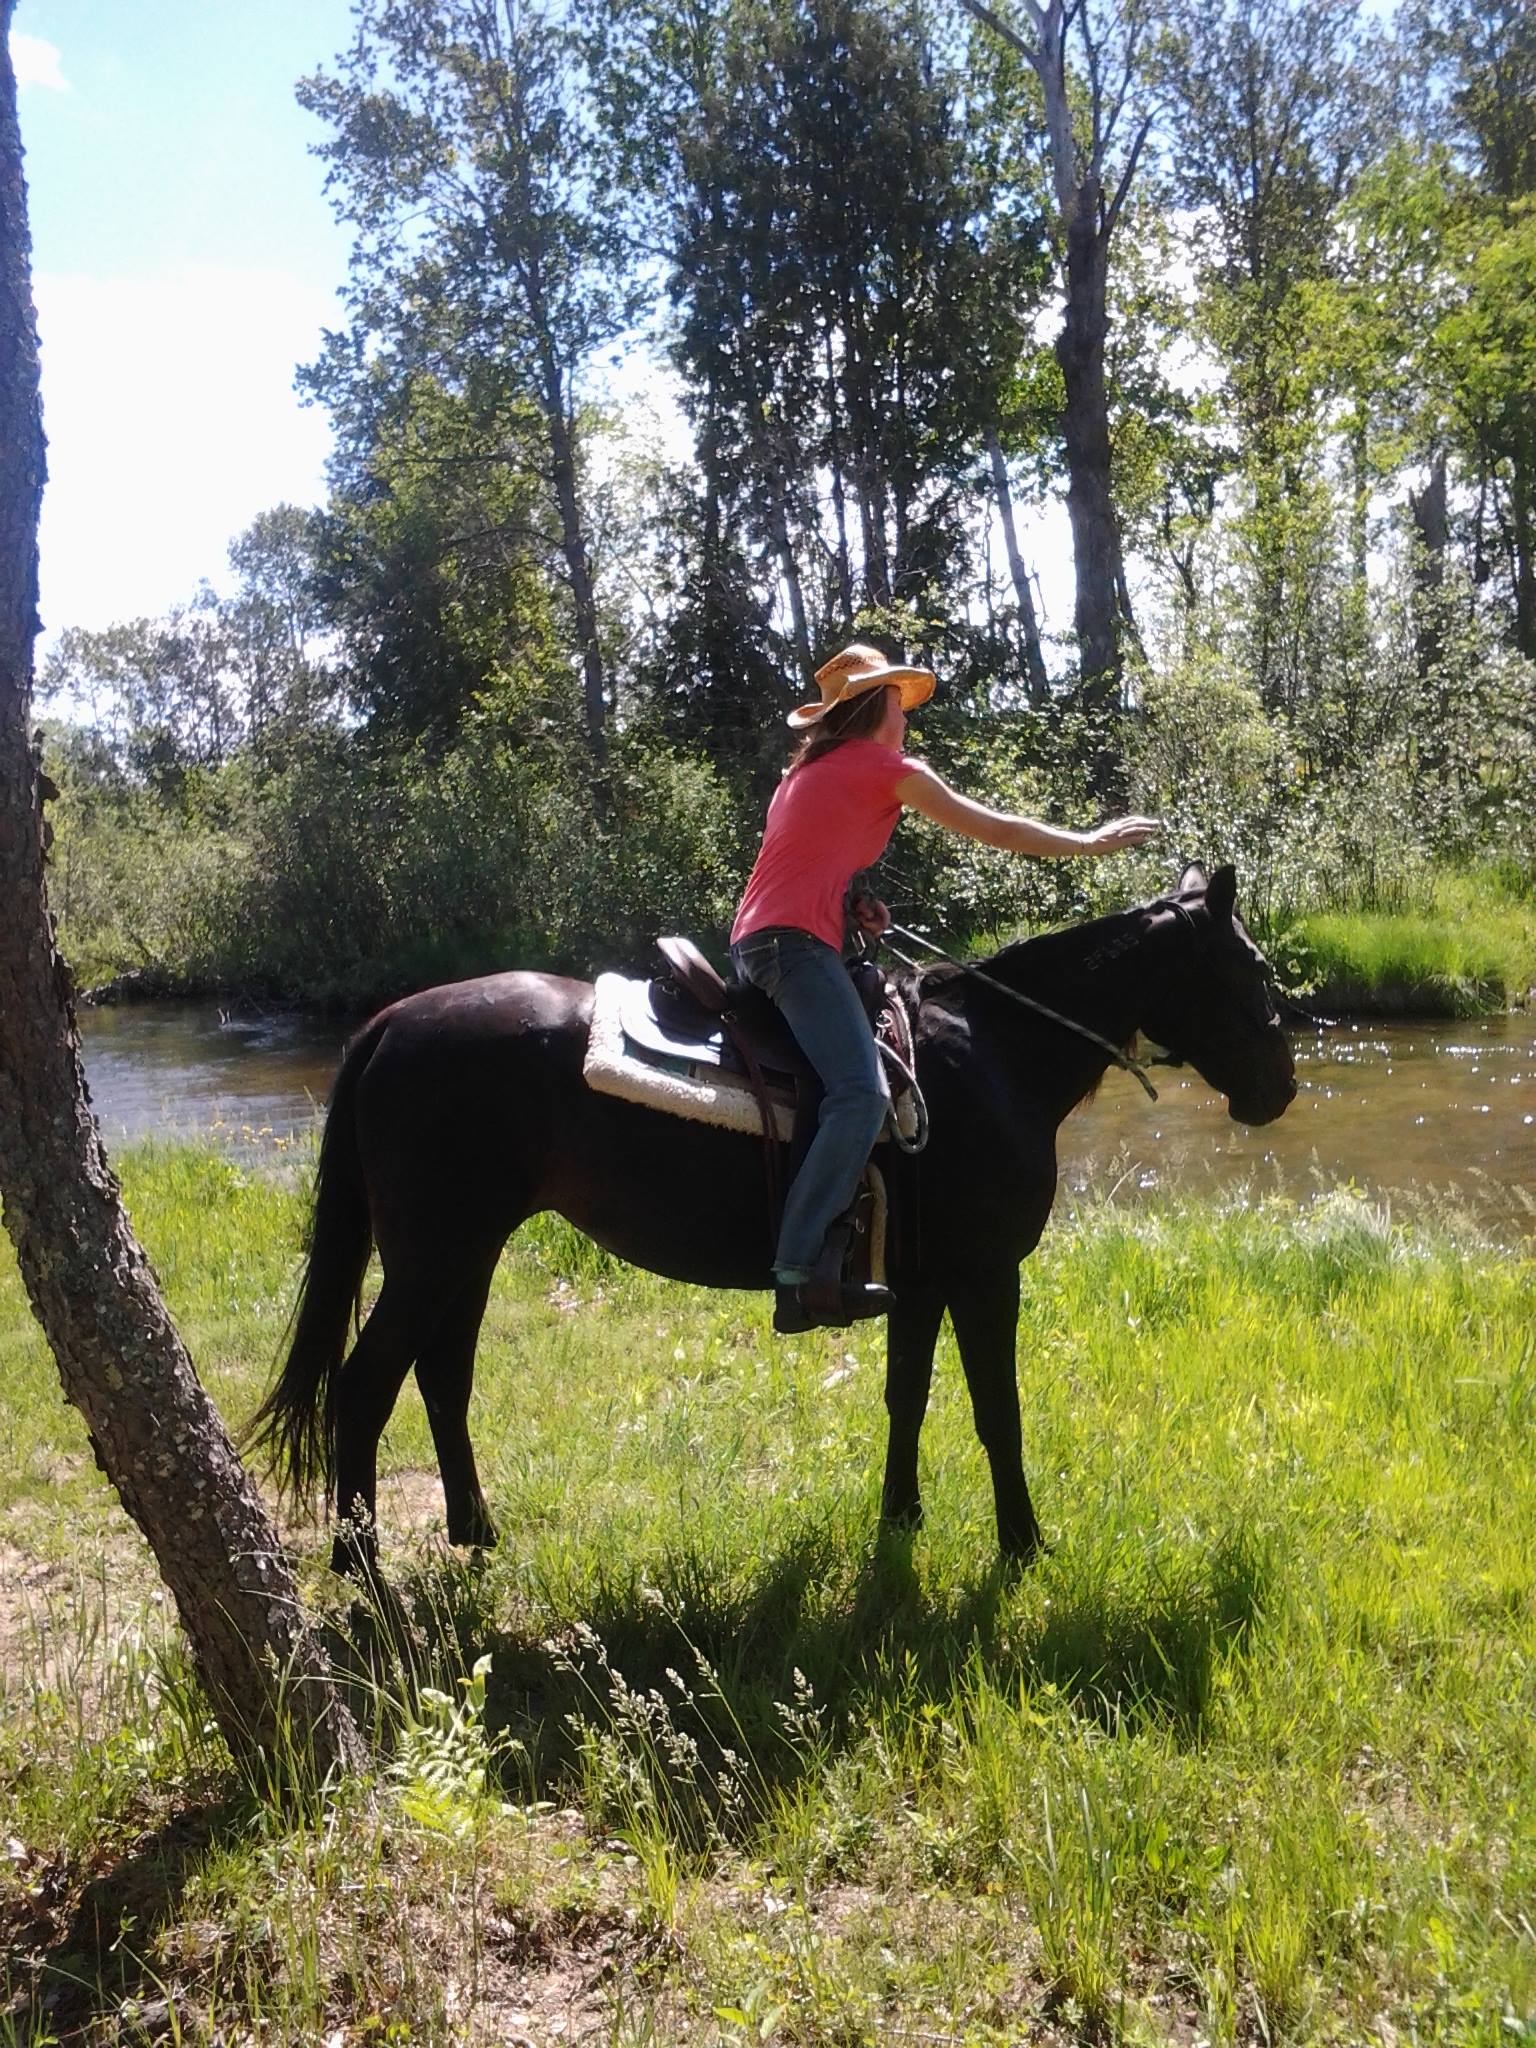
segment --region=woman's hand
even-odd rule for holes
[[[1085,852],[1096,856],[1117,853],[1142,845],[1164,827],[1161,820],[1142,816],[1130,816],[1112,821],[1083,836]]]
[[[862,930],[871,938],[879,938],[891,924],[891,914],[887,905],[866,889],[861,889],[853,894],[850,905],[854,918]]]

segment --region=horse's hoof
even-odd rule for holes
[[[1000,1544],[1000,1563],[1005,1573],[1011,1576],[1023,1571],[1051,1554],[1051,1547],[1037,1529],[1023,1538],[1003,1539]]]
[[[381,1576],[377,1543],[371,1533],[350,1530],[338,1533],[333,1542],[330,1559],[330,1569],[337,1576],[351,1579],[366,1588],[381,1583]]]
[[[897,1505],[883,1505],[881,1515],[881,1524],[886,1530],[907,1534],[916,1533],[924,1527],[925,1518],[923,1506],[919,1499]]]
[[[499,1543],[499,1532],[488,1514],[482,1511],[472,1514],[458,1525],[450,1524],[447,1538],[452,1546],[479,1551],[494,1549]]]

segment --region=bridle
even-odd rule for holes
[[[1112,1063],[1133,1076],[1153,1103],[1159,1101],[1158,1092],[1146,1072],[1147,1065],[1178,1068],[1188,1064],[1183,1057],[1164,1051],[1140,1063],[1108,1038],[1037,999],[1023,994],[970,963],[953,957],[921,935],[892,922],[879,939],[899,962],[920,974],[922,965],[890,942],[891,934],[919,948],[931,957],[984,984],[1002,996],[1103,1049]],[[1307,1008],[1275,983],[1272,968],[1268,973],[1267,986],[1278,1015],[1322,1030],[1335,1022]],[[1190,907],[1169,896],[1148,907],[1170,911],[1192,934],[1198,930]]]

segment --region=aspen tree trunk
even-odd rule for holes
[[[1520,653],[1536,661],[1536,470],[1523,453],[1514,459],[1510,492],[1512,533],[1511,566],[1515,600],[1515,640]]]
[[[988,432],[987,449],[1012,583],[1019,611],[1030,705],[1038,709],[1047,701],[1049,686],[1029,575],[1018,544],[1009,476],[999,436],[995,429]]]
[[[45,841],[38,757],[29,732],[37,590],[36,527],[45,472],[25,195],[13,73],[6,42],[13,0],[0,0],[0,1198],[29,1299],[56,1357],[66,1394],[83,1413],[99,1463],[148,1540],[188,1633],[218,1723],[236,1756],[282,1771],[301,1749],[320,1773],[357,1767],[363,1749],[303,1611],[274,1528],[176,1334],[149,1266],[129,1227],[84,1087],[68,971],[56,951],[44,880]]]
[[[566,402],[566,381],[543,315],[542,299],[534,298],[532,311],[539,328],[539,346],[545,417],[550,449],[550,472],[561,526],[561,545],[566,564],[577,641],[581,651],[584,707],[589,748],[593,761],[600,769],[607,761],[607,702],[594,584],[579,489],[575,437]]]
[[[1149,132],[1151,117],[1143,117],[1126,149],[1112,196],[1105,192],[1106,153],[1133,73],[1128,53],[1124,88],[1106,110],[1101,91],[1101,49],[1087,9],[1072,0],[1022,0],[1029,33],[1023,35],[984,0],[960,0],[961,6],[1031,65],[1041,86],[1047,150],[1057,205],[1065,288],[1063,323],[1054,347],[1064,386],[1062,427],[1075,572],[1074,626],[1078,643],[1081,700],[1092,709],[1110,712],[1121,707],[1126,652],[1136,644],[1113,489],[1105,357],[1108,327],[1107,278],[1111,242]],[[1080,140],[1073,99],[1075,84],[1067,63],[1067,40],[1075,28],[1087,67],[1089,132]],[[1123,765],[1107,746],[1095,758],[1094,786],[1102,796],[1117,792]]]
[[[1443,649],[1443,621],[1441,609],[1449,535],[1447,458],[1443,452],[1437,452],[1431,465],[1429,478],[1422,490],[1409,489],[1408,505],[1416,542],[1413,565],[1413,576],[1416,605],[1415,642],[1416,668],[1421,681],[1428,681],[1438,669]]]
[[[1111,451],[1105,366],[1108,324],[1106,282],[1108,244],[1096,221],[1097,192],[1092,184],[1076,196],[1076,209],[1065,222],[1067,300],[1055,352],[1065,385],[1062,430],[1068,473],[1067,499],[1075,563],[1074,619],[1084,699],[1097,707],[1118,707],[1121,697],[1124,640],[1130,620],[1122,604],[1124,574],[1119,527],[1111,490]]]
[[[1415,666],[1423,703],[1431,712],[1418,748],[1424,773],[1443,784],[1448,780],[1449,753],[1446,742],[1449,713],[1450,681],[1443,668],[1445,611],[1445,565],[1449,539],[1447,456],[1439,450],[1432,461],[1429,478],[1422,490],[1410,489],[1407,502],[1414,532],[1413,583]]]

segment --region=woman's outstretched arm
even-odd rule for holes
[[[900,802],[946,828],[1003,850],[1045,858],[1110,854],[1141,845],[1161,828],[1158,819],[1136,816],[1117,819],[1090,832],[1073,832],[991,809],[952,790],[935,772],[923,765],[905,778],[894,791]]]

